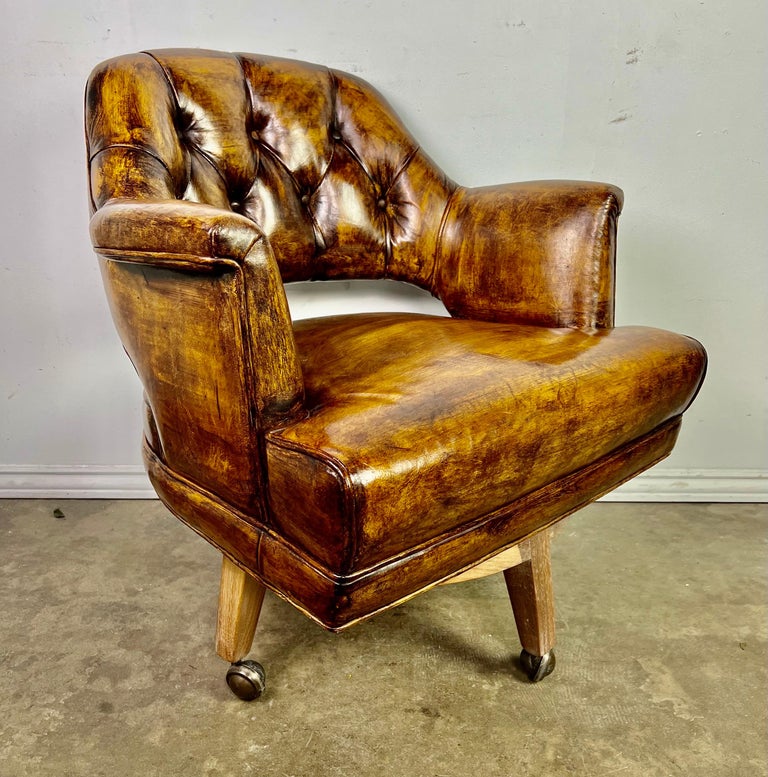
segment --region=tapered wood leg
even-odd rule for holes
[[[266,588],[258,581],[224,556],[222,565],[216,637],[216,652],[222,658],[232,663],[240,661],[250,651]]]
[[[552,651],[555,639],[554,608],[551,574],[549,531],[545,530],[519,544],[522,562],[503,571],[523,651],[521,658],[524,668],[532,680],[540,680],[554,669],[554,655]]]

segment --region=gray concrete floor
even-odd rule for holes
[[[219,564],[218,554],[154,502],[76,501],[0,501],[0,776],[5,777],[258,775],[284,777],[534,775],[757,777],[766,774],[766,602],[768,506],[596,504],[566,521],[553,546],[558,636],[556,673],[533,687],[513,667],[519,647],[501,576],[437,589],[340,635],[327,634],[278,598],[268,595],[252,654],[266,666],[269,686],[264,698],[248,705],[231,696],[223,680],[226,665],[212,651]]]

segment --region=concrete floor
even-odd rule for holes
[[[767,773],[766,593],[768,506],[597,504],[565,522],[552,547],[559,631],[557,672],[535,687],[522,680],[512,661],[519,650],[502,576],[439,588],[338,636],[325,633],[284,602],[268,595],[253,653],[268,669],[268,693],[250,705],[234,698],[223,683],[226,666],[212,651],[219,559],[216,552],[170,516],[158,502],[72,501],[0,501],[0,775],[6,777],[259,775],[285,777],[531,775],[758,777]]]

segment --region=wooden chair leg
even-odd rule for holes
[[[523,651],[520,658],[524,669],[532,681],[537,681],[551,673],[555,665],[553,648],[555,639],[554,604],[552,588],[550,554],[550,534],[547,529],[520,543],[521,563],[503,571]]]
[[[228,557],[224,556],[222,565],[216,638],[216,652],[224,661],[235,662],[241,660],[250,651],[266,588],[262,584],[231,561]]]
[[[216,652],[222,658],[232,663],[226,678],[230,688],[240,699],[247,700],[257,699],[266,688],[264,668],[256,661],[242,661],[251,648],[266,589],[261,583],[224,556],[222,565],[216,637]]]

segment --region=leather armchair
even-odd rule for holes
[[[455,184],[431,162],[377,92],[359,78],[304,62],[197,50],[163,50],[118,57],[95,68],[86,90],[86,129],[92,215],[90,229],[117,330],[146,390],[144,457],[154,488],[172,513],[223,552],[216,651],[231,664],[227,681],[240,698],[255,698],[264,687],[263,669],[248,654],[266,587],[326,628],[337,631],[439,584],[503,570],[523,647],[521,661],[531,680],[543,677],[554,667],[554,622],[549,561],[549,529],[561,519],[667,456],[705,373],[706,353],[695,340],[656,329],[613,326],[615,237],[622,192],[607,184],[555,181],[470,189]],[[389,278],[421,286],[442,300],[452,317],[376,312],[291,322],[283,283],[337,278]]]

